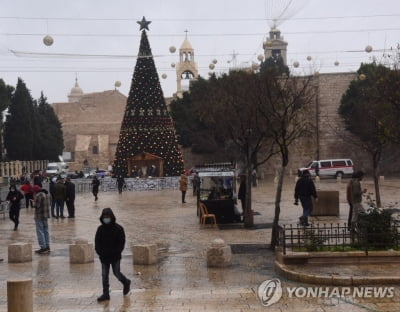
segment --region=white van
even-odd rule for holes
[[[318,171],[318,176],[323,177],[338,177],[351,176],[354,171],[353,167],[353,163],[351,159],[329,159],[325,160],[317,160],[311,161],[307,166],[298,169],[298,173],[300,177],[304,170],[308,170],[312,176],[316,176]]]
[[[68,165],[64,162],[49,162],[46,169],[46,174],[51,176],[63,173],[68,171]]]

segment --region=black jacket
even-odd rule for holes
[[[125,245],[125,233],[123,227],[116,223],[116,218],[111,208],[104,208],[100,217],[100,222],[102,223],[98,228],[95,237],[95,249],[100,258],[100,261],[104,263],[112,263],[116,261],[121,259],[121,255]],[[111,217],[111,222],[108,224],[104,224],[103,219],[104,216],[108,216]]]
[[[303,196],[305,197],[309,197],[314,196],[312,197],[317,198],[317,194],[315,186],[311,178],[305,177],[301,177],[297,182],[295,188],[295,194],[294,196],[296,200],[300,198],[299,197]]]
[[[92,181],[92,191],[98,191],[100,183],[100,181],[95,177]]]
[[[12,206],[19,205],[20,201],[24,198],[23,194],[19,191],[18,190],[12,191],[10,186],[10,191],[7,196],[6,199],[8,202],[9,200]]]
[[[70,201],[74,201],[75,199],[75,184],[69,181],[65,183],[66,189],[66,200]]]

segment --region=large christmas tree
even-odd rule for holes
[[[162,171],[164,176],[179,176],[183,171],[183,160],[178,145],[172,119],[169,114],[165,101],[145,29],[148,29],[149,22],[144,18],[139,22],[142,33],[137,62],[134,71],[131,86],[121,127],[114,165],[114,171],[117,176],[128,176],[128,164],[129,160],[138,155],[148,153],[162,158],[163,162],[163,169]]]

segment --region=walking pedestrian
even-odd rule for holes
[[[23,193],[24,193],[25,201],[25,207],[28,208],[29,208],[29,205],[32,209],[32,203],[31,201],[33,198],[32,186],[29,180],[25,180],[25,182],[20,188]]]
[[[317,194],[315,186],[311,178],[310,174],[308,170],[304,170],[301,177],[297,182],[295,188],[295,200],[294,204],[298,206],[298,201],[300,200],[303,209],[303,213],[300,218],[300,224],[305,226],[309,226],[308,219],[311,213],[313,208],[312,197],[317,201]]]
[[[242,213],[243,217],[243,222],[246,217],[247,217],[246,212],[246,175],[242,174],[241,176],[240,174],[240,183],[238,191],[238,198],[241,202]]]
[[[95,175],[92,181],[92,194],[94,195],[95,199],[96,202],[98,199],[98,195],[100,182],[96,175]]]
[[[75,184],[72,182],[70,177],[68,177],[67,176],[65,185],[66,189],[66,204],[68,212],[68,218],[74,218],[75,216],[75,207],[74,203],[75,199]]]
[[[118,176],[117,179],[117,185],[119,194],[121,194],[124,186],[125,185],[125,181],[123,176]]]
[[[351,224],[353,208],[352,199],[351,185],[352,186],[351,180],[350,180],[347,185],[346,188],[346,198],[349,205],[349,209],[348,220],[347,225],[348,223],[348,229],[351,230]],[[352,179],[355,178],[355,173],[353,173],[352,178]]]
[[[51,198],[51,217],[54,218],[56,217],[55,212],[55,203],[56,205],[55,198],[55,184],[58,178],[54,177],[50,180],[49,185],[49,190]]]
[[[54,196],[56,212],[56,218],[65,218],[63,211],[64,211],[64,205],[66,198],[66,188],[64,182],[62,178],[59,178],[55,184],[54,189]]]
[[[253,169],[252,174],[252,185],[253,187],[257,187],[257,173],[256,169]]]
[[[192,182],[193,184],[193,196],[197,196],[198,192],[199,194],[201,182],[198,172],[195,172]]]
[[[179,181],[179,188],[181,192],[182,196],[182,203],[187,203],[185,202],[186,190],[187,192],[188,183],[187,176],[184,174],[182,174]]]
[[[36,231],[38,242],[40,249],[36,250],[35,253],[42,254],[46,254],[50,253],[50,239],[48,223],[49,214],[49,210],[48,191],[36,185],[33,189],[34,195],[34,203],[35,211],[34,218],[36,227]]]
[[[98,228],[95,235],[95,249],[100,259],[102,267],[102,284],[103,292],[101,296],[96,299],[99,302],[110,300],[109,289],[109,272],[111,267],[115,276],[123,285],[123,295],[125,296],[129,294],[131,281],[120,272],[120,267],[121,255],[125,245],[125,235],[124,228],[116,222],[116,218],[111,208],[104,208],[100,217],[101,224]]]
[[[9,208],[9,217],[14,223],[14,230],[15,232],[18,228],[19,222],[20,206],[20,202],[24,197],[21,192],[17,190],[15,185],[11,185],[9,189],[9,192],[6,198],[6,199],[9,203],[10,207]]]

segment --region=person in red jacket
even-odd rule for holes
[[[33,206],[33,204],[31,200],[33,200],[33,195],[32,186],[28,180],[20,187],[20,188],[23,193],[24,193],[25,199],[25,206],[27,209],[30,205],[31,209]]]

